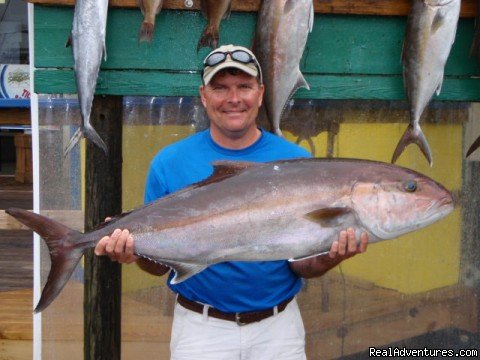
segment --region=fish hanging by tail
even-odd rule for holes
[[[100,148],[107,154],[107,147],[102,139],[91,125],[90,121],[91,109],[99,72],[102,59],[102,55],[106,61],[105,41],[108,5],[108,0],[77,0],[75,6],[72,31],[71,37],[66,45],[72,45],[74,64],[74,69],[79,103],[82,120],[82,124],[72,137],[64,151],[66,157],[73,147],[78,143],[82,136],[91,141]]]
[[[163,0],[138,0],[139,6],[141,10],[144,15],[144,19],[141,25],[139,33],[139,42],[151,42],[153,38],[156,17],[160,12],[162,8],[163,4]]]
[[[420,126],[420,117],[434,94],[439,95],[442,86],[445,66],[455,39],[456,30],[460,11],[460,0],[414,0],[412,9],[408,17],[407,26],[402,55],[404,84],[410,109],[410,124],[397,145],[392,158],[392,163],[396,162],[399,157],[407,146],[413,143],[417,144],[431,166],[433,165],[433,160],[431,150],[427,140]]]
[[[203,32],[197,46],[197,51],[204,47],[209,47],[213,49],[218,48],[219,36],[219,31],[221,20],[229,17],[231,10],[231,0],[201,0],[201,9],[204,16],[208,19],[208,23],[203,31]]]

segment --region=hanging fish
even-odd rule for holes
[[[480,0],[477,0],[477,15],[475,21],[475,34],[471,49],[470,51],[472,56],[475,56],[479,64],[480,64]],[[470,156],[479,146],[480,148],[480,136],[479,136],[468,149],[466,155],[466,157]]]
[[[480,0],[477,0],[477,14],[475,20],[475,33],[472,45],[470,51],[471,55],[476,57],[477,60],[480,64]]]
[[[154,32],[156,16],[160,13],[163,4],[163,0],[138,0],[139,6],[144,16],[144,19],[141,25],[139,33],[139,42],[151,42]]]
[[[107,154],[107,147],[90,123],[90,117],[93,99],[97,82],[98,75],[102,59],[102,54],[106,60],[105,40],[108,5],[108,0],[77,0],[75,6],[73,22],[72,33],[67,45],[72,45],[73,50],[74,68],[79,103],[82,120],[82,124],[78,130],[74,134],[66,148],[64,153],[65,157],[84,135],[89,140],[99,147]]]
[[[299,88],[303,87],[309,90],[309,86],[300,70],[300,63],[307,40],[308,33],[312,31],[314,18],[314,12],[312,0],[264,0],[260,10],[257,22],[255,42],[254,44],[256,56],[262,68],[265,88],[264,100],[267,115],[275,133],[281,135],[280,123],[283,112],[288,101]]]
[[[226,18],[230,15],[231,9],[231,0],[201,0],[201,9],[204,16],[208,19],[208,23],[205,28],[198,43],[197,47],[197,51],[204,47],[209,47],[213,49],[218,48],[219,36],[219,29],[221,20]]]
[[[433,164],[431,150],[419,124],[422,113],[430,101],[434,93],[439,94],[441,90],[444,74],[444,68],[454,41],[459,17],[461,0],[414,0],[412,9],[408,17],[406,33],[402,56],[404,84],[410,109],[410,124],[397,145],[392,158],[392,163],[396,162],[408,144],[413,143],[417,144],[429,163]]]

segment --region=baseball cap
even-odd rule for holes
[[[214,50],[207,55],[204,61],[204,68],[202,72],[202,77],[204,85],[207,85],[216,74],[223,69],[230,68],[236,68],[250,75],[259,79],[261,84],[263,81],[262,74],[260,66],[254,54],[247,48],[230,44],[231,45],[224,45]]]

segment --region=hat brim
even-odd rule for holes
[[[208,85],[214,76],[220,71],[227,68],[235,68],[240,70],[253,77],[258,77],[258,71],[254,63],[246,64],[241,63],[230,59],[227,60],[215,66],[205,68],[203,77],[204,85]]]

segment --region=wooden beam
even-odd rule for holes
[[[85,226],[86,230],[90,230],[103,221],[106,217],[122,213],[122,207],[122,96],[112,96],[106,97],[96,96],[93,102],[91,118],[93,126],[104,141],[108,149],[108,155],[91,142],[87,140],[86,155],[86,185]],[[85,253],[84,322],[85,360],[116,360],[121,358],[121,265],[117,262],[113,262],[107,257],[95,256],[92,249]]]
[[[0,125],[31,125],[30,109],[20,108],[6,108],[4,109],[0,109]]]
[[[327,1],[321,0],[314,0],[314,4],[315,12],[326,14],[351,14],[364,15],[403,16],[407,15],[411,7],[411,0],[331,0]],[[254,12],[259,10],[261,0],[232,0],[232,11]],[[200,0],[193,0],[193,5],[187,8],[185,0],[164,0],[163,9],[186,10],[200,10]],[[475,17],[477,9],[477,4],[476,0],[462,0],[461,17]],[[52,5],[64,5],[73,6],[76,0],[27,0],[35,4]],[[137,0],[110,0],[110,7],[118,7],[133,8],[138,7]]]
[[[402,76],[394,76],[332,75],[308,74],[304,76],[311,87],[310,92],[302,88],[295,94],[294,98],[315,99],[331,99],[396,100],[405,100]],[[200,74],[170,73],[154,71],[127,71],[103,71],[96,90],[97,94],[119,95],[170,96],[198,96],[198,87],[200,83]],[[453,101],[480,101],[480,82],[476,79],[469,77],[459,78],[446,76],[443,83],[442,93],[438,96],[434,96],[434,100]],[[35,93],[76,93],[73,70],[38,70],[35,75],[36,81]]]

